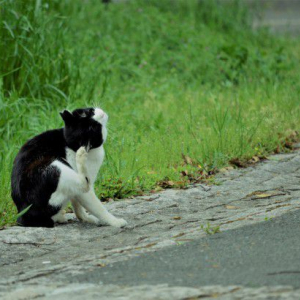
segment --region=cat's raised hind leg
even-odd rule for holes
[[[85,148],[86,147],[81,147],[77,150],[76,155],[76,163],[78,175],[80,176],[82,180],[85,184],[85,188],[83,188],[83,192],[85,193],[89,191],[90,189],[90,180],[88,176],[88,173],[86,165],[87,158],[88,154]]]
[[[89,180],[86,167],[87,153],[84,147],[81,147],[76,153],[76,162],[77,172],[69,166],[58,160],[54,161],[50,167],[58,169],[59,173],[59,179],[57,187],[55,192],[51,196],[49,201],[49,205],[55,208],[59,208],[59,212],[51,218],[57,222],[64,222],[64,218],[60,213],[62,209],[66,206],[69,201],[76,196],[86,193],[90,190],[90,180]]]

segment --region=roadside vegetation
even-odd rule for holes
[[[191,182],[205,179],[210,174],[234,161],[266,156],[270,153],[284,151],[290,144],[289,137],[296,139],[300,124],[299,40],[273,36],[265,29],[254,32],[251,28],[251,15],[242,1],[186,0],[170,0],[128,1],[106,5],[97,0],[35,0],[0,0],[0,219],[0,226],[15,223],[16,211],[10,196],[10,176],[13,160],[18,150],[25,141],[40,132],[63,126],[58,112],[66,108],[71,109],[89,106],[101,106],[109,115],[109,136],[106,147],[107,156],[99,177],[96,191],[101,199],[122,198],[168,187],[185,187]]]

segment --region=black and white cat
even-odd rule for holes
[[[67,221],[62,209],[71,201],[75,213],[78,219],[95,224],[105,224],[118,227],[124,227],[127,223],[124,219],[117,219],[107,211],[95,194],[93,187],[98,172],[102,164],[105,152],[103,146],[107,136],[106,124],[108,120],[107,114],[101,108],[87,108],[83,109],[76,109],[72,113],[66,110],[60,114],[64,121],[65,127],[44,132],[25,143],[17,155],[14,162],[11,181],[12,197],[19,212],[30,206],[29,210],[18,219],[19,225],[34,227],[54,227],[54,222],[63,223]]]

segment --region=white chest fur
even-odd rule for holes
[[[102,164],[104,159],[105,153],[103,146],[97,148],[89,150],[88,155],[87,162],[86,164],[89,177],[90,180],[92,184],[94,183],[97,177],[98,172]],[[66,159],[73,169],[77,171],[76,160],[76,152],[68,148],[66,148]]]

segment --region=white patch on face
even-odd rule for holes
[[[108,116],[103,110],[99,108],[95,108],[94,111],[94,116],[92,118],[98,122],[102,125],[105,126],[108,120]]]
[[[107,135],[107,130],[106,125],[108,120],[108,116],[103,110],[99,108],[95,108],[94,111],[94,116],[92,117],[95,121],[99,122],[102,126],[102,130],[103,140],[106,141]]]

